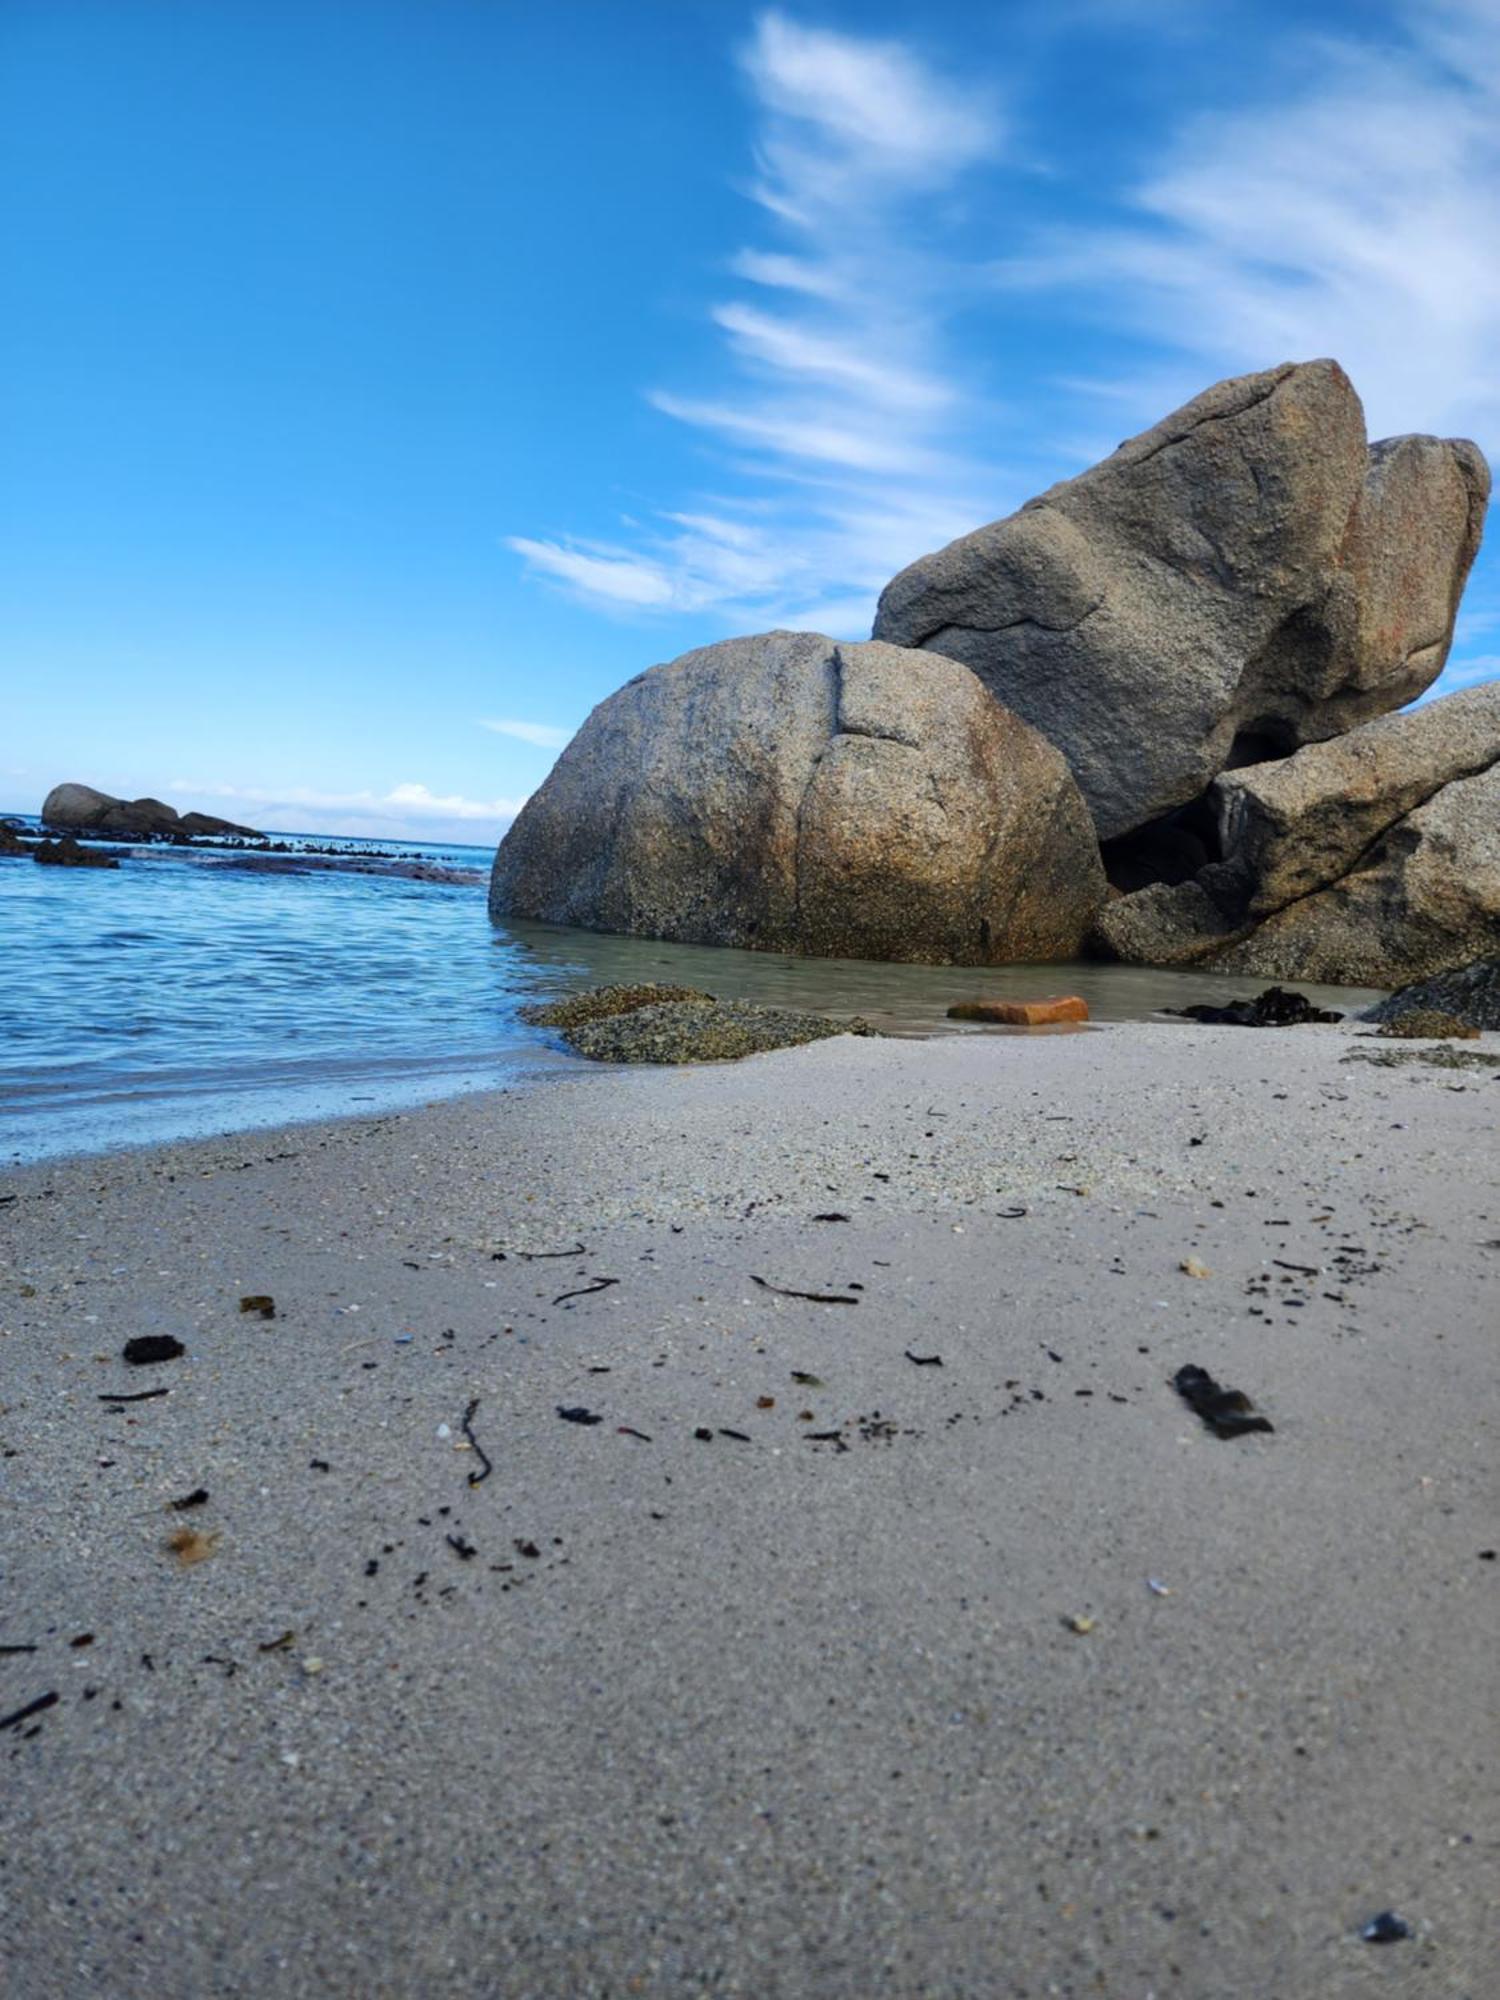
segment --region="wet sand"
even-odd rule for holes
[[[1385,1995],[1480,1999],[1492,1990],[1500,1824],[1493,1726],[1500,1636],[1494,1344],[1500,1231],[1497,1071],[1350,1059],[1411,1050],[1350,1033],[1124,1026],[1077,1034],[826,1043],[716,1070],[578,1073],[400,1115],[46,1165],[4,1179],[0,1232],[0,1715],[58,1697],[0,1733],[0,1963],[16,2000],[229,1996],[1126,1996],[1218,2000]],[[1188,1362],[1251,1394],[1275,1433],[1218,1441],[1169,1386]],[[128,1368],[126,1338],[177,1337],[182,1359]],[[1361,1943],[1360,1925],[1390,1907],[1413,1926],[1403,1943]],[[207,1559],[186,1565],[165,1544],[182,1527],[205,1537]],[[240,1313],[244,1294],[272,1295],[274,1320]]]

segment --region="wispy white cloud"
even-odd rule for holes
[[[694,393],[667,386],[646,390],[656,410],[691,429],[739,476],[745,498],[672,506],[611,544],[579,536],[513,536],[508,543],[534,572],[605,608],[711,614],[731,626],[819,622],[840,636],[866,634],[877,593],[896,567],[996,511],[998,476],[971,451],[973,407],[946,342],[946,322],[968,279],[943,252],[934,204],[1003,146],[1003,125],[993,100],[966,80],[943,75],[908,45],[807,26],[773,10],[760,16],[738,60],[755,110],[751,196],[772,239],[739,249],[727,266],[754,294],[718,301],[707,314],[723,339],[711,389]]]
[[[1159,163],[1125,197],[1133,216],[1114,227],[1056,238],[996,267],[1005,284],[1075,295],[1182,359],[1141,376],[1135,404],[1145,418],[1167,391],[1200,386],[1203,376],[1332,353],[1343,362],[1361,391],[1374,435],[1417,429],[1474,435],[1492,451],[1500,449],[1500,87],[1500,8],[1491,0],[1412,0],[1379,41],[1307,35],[1297,70],[1310,81],[1247,107],[1191,117],[1170,140]]]
[[[497,734],[509,737],[539,748],[560,750],[566,746],[575,732],[570,729],[556,726],[509,719],[485,719],[480,720],[482,727]]]
[[[368,789],[340,793],[295,786],[276,789],[177,778],[169,787],[172,793],[251,806],[281,808],[344,821],[351,815],[362,815],[395,825],[418,825],[429,822],[469,822],[494,826],[511,820],[525,803],[525,797],[476,800],[454,794],[437,794],[421,783],[401,782],[382,794]]]

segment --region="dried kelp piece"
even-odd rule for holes
[[[589,1254],[586,1247],[581,1242],[570,1247],[554,1251],[537,1251],[515,1250],[510,1252],[500,1251],[492,1253],[492,1261],[505,1261],[508,1255],[527,1261],[557,1260],[577,1256],[585,1256]]]
[[[1251,1000],[1237,1000],[1222,1006],[1199,1003],[1180,1009],[1162,1009],[1163,1012],[1207,1024],[1238,1025],[1257,1027],[1336,1023],[1343,1019],[1342,1013],[1316,1008],[1299,992],[1272,986]]]
[[[253,1315],[267,1321],[276,1318],[276,1310],[273,1298],[269,1295],[245,1295],[239,1300],[239,1309],[242,1314]]]
[[[586,1286],[567,1291],[553,1299],[552,1304],[556,1306],[572,1299],[594,1295],[619,1284],[620,1280],[610,1277],[597,1277]]]
[[[1407,1939],[1412,1935],[1410,1925],[1391,1909],[1379,1913],[1361,1928],[1360,1936],[1363,1941],[1378,1944],[1386,1944]]]
[[[16,1726],[33,1716],[49,1709],[58,1703],[60,1697],[57,1691],[49,1691],[14,1711],[0,1718],[0,1731]]]
[[[905,1358],[916,1366],[927,1367],[933,1366],[940,1367],[944,1365],[942,1356],[936,1353],[929,1355],[919,1355],[909,1350],[904,1350]]]
[[[825,1385],[822,1379],[814,1374],[803,1370],[794,1369],[790,1371],[792,1380],[802,1386],[820,1388]]]
[[[220,1538],[216,1532],[206,1532],[186,1525],[175,1530],[166,1540],[165,1547],[183,1567],[191,1567],[206,1561],[216,1553]]]
[[[723,1437],[742,1442],[752,1442],[751,1436],[736,1429],[720,1426],[718,1434]]]
[[[256,1650],[264,1655],[290,1649],[294,1645],[296,1636],[293,1630],[287,1629],[271,1641],[259,1643]]]
[[[477,1547],[466,1539],[461,1533],[452,1533],[445,1536],[446,1543],[461,1560],[471,1560],[478,1554]]]
[[[1245,1392],[1220,1385],[1205,1369],[1191,1364],[1180,1368],[1172,1380],[1175,1390],[1217,1437],[1228,1439],[1255,1432],[1273,1433],[1272,1422],[1256,1411],[1252,1401]]]
[[[132,1404],[164,1397],[170,1394],[170,1390],[164,1386],[138,1392],[101,1393],[97,1399],[112,1405]]]
[[[602,1423],[602,1417],[583,1406],[556,1406],[556,1413],[562,1420],[582,1426],[594,1426]]]
[[[848,1451],[849,1446],[841,1430],[826,1430],[824,1431],[803,1433],[804,1441],[819,1443],[833,1443],[841,1453]]]
[[[122,1358],[129,1365],[137,1366],[158,1364],[182,1357],[186,1351],[183,1343],[172,1335],[147,1335],[135,1337],[127,1341],[122,1351]]]
[[[653,1441],[650,1435],[630,1425],[618,1425],[617,1434],[634,1438],[641,1441],[648,1442]]]
[[[186,1512],[207,1504],[210,1497],[208,1490],[200,1487],[187,1494],[168,1503],[170,1510],[176,1512]]]
[[[819,1293],[784,1287],[752,1274],[751,1282],[761,1289],[780,1296],[811,1302],[854,1306],[860,1302],[857,1298],[843,1294]]]
[[[813,1221],[826,1224],[837,1223],[847,1223],[850,1219],[849,1215],[841,1212],[831,1211],[816,1214],[812,1217]]]
[[[469,1472],[468,1483],[472,1488],[489,1476],[493,1469],[493,1464],[478,1442],[471,1427],[473,1418],[479,1406],[479,1398],[473,1398],[468,1404],[461,1420],[461,1431],[481,1462],[479,1470]]]

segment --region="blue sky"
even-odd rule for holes
[[[881,583],[903,563],[1079,469],[1220,375],[1331,352],[1351,370],[1376,436],[1409,429],[1471,435],[1500,456],[1500,1],[1058,0],[759,8],[715,0],[179,0],[7,0],[0,8],[0,805],[31,810],[61,777],[274,825],[490,840],[592,705],[640,667],[734,632],[792,624],[863,636]],[[1500,674],[1500,554],[1481,555],[1445,687]]]

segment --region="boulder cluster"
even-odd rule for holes
[[[785,631],[713,645],[640,675],[595,710],[499,847],[491,885],[492,913],[626,933],[818,955],[976,964],[1100,956],[1341,983],[1403,984],[1492,953],[1500,941],[1500,684],[1405,710],[1441,673],[1488,501],[1489,467],[1473,443],[1415,436],[1367,444],[1361,403],[1341,367],[1327,360],[1281,367],[1219,384],[1088,471],[902,571],[882,593],[870,643]]]
[[[259,838],[255,830],[213,816],[195,812],[179,815],[171,806],[151,797],[126,801],[82,784],[66,783],[54,787],[43,802],[41,818],[46,829],[73,835],[84,833],[139,840],[233,836]]]

